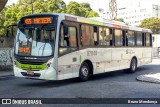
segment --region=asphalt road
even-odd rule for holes
[[[125,71],[121,70],[122,71],[116,71],[102,74],[94,75],[89,81],[85,82],[79,82],[76,78],[72,79],[65,80],[59,81],[50,81],[34,80],[22,78],[17,78],[13,76],[0,77],[0,98],[160,98],[160,84],[137,81],[136,78],[137,76],[145,74],[154,73],[160,72],[160,65],[157,65],[152,64],[148,65],[142,66],[138,68],[137,72],[133,73],[129,73]],[[86,107],[90,106],[94,107],[105,106],[107,105],[92,105],[85,104],[81,105],[75,105],[77,106],[81,106]],[[109,106],[119,106],[123,107],[125,105],[115,105],[109,104]],[[150,107],[151,106],[156,106],[158,107],[160,105],[151,105],[147,104],[146,106]],[[76,106],[71,104],[70,104],[68,105],[62,105],[65,106]],[[129,105],[126,106],[136,106],[133,104]],[[139,104],[139,106],[145,106]],[[53,105],[56,106],[60,106],[58,105]]]

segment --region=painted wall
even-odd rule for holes
[[[12,49],[13,48],[0,48],[0,66],[12,65],[12,59],[13,53],[11,52],[13,52]]]
[[[13,69],[12,58],[13,54],[12,56],[12,48],[14,44],[14,36],[12,37],[8,37],[10,38],[4,37],[0,37],[0,71],[12,70]]]

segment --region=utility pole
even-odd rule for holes
[[[117,18],[117,4],[116,0],[110,0],[109,5],[109,9],[110,19],[113,20]]]

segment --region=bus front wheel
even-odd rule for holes
[[[88,65],[85,61],[84,64],[83,62],[80,68],[79,75],[80,80],[83,81],[87,81],[89,77],[89,70],[90,70]]]

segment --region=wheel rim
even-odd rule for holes
[[[132,65],[132,70],[135,71],[136,67],[136,62],[134,58],[132,63],[131,67]]]
[[[86,78],[88,75],[88,71],[87,67],[83,66],[82,71],[83,74]]]

